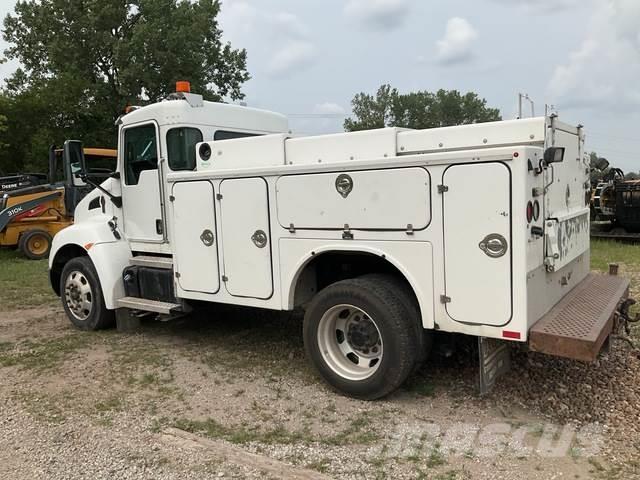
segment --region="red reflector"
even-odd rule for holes
[[[521,338],[521,334],[519,332],[507,331],[503,331],[502,335],[504,338],[515,339],[519,339]]]
[[[532,202],[530,200],[527,204],[526,213],[526,218],[528,223],[531,223],[534,217],[534,207]]]

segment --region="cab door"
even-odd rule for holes
[[[497,162],[490,163],[453,165],[447,168],[443,176],[443,207],[445,294],[443,299],[447,313],[453,320],[464,323],[497,326],[507,325],[512,315],[511,179],[510,170],[505,164]]]
[[[158,129],[155,122],[129,127],[122,131],[120,153],[123,157],[123,166],[121,174],[123,178],[122,185],[124,231],[128,240],[141,242],[160,243],[164,241],[164,227],[162,197],[160,187],[159,161],[161,157],[158,139]]]

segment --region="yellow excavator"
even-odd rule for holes
[[[79,160],[73,158],[72,151],[69,147],[70,141],[65,141],[63,148],[51,147],[49,153],[49,171],[47,183],[0,191],[0,246],[17,247],[28,259],[40,259],[48,257],[53,236],[58,232],[72,223],[76,205],[93,188],[75,174],[80,171]],[[109,175],[115,170],[117,158],[116,150],[100,148],[84,148],[84,154],[87,166],[92,173]]]

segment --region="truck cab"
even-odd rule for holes
[[[561,123],[556,116],[424,130],[385,129],[309,137],[291,136],[285,116],[245,107],[208,102],[187,91],[178,91],[167,100],[131,111],[119,119],[118,172],[78,204],[75,224],[56,236],[50,260],[50,279],[71,321],[80,329],[92,330],[138,318],[140,313],[170,317],[188,312],[194,300],[277,310],[305,309],[304,338],[307,354],[323,379],[340,391],[359,398],[374,399],[392,392],[426,359],[435,330],[478,337],[484,377],[500,369],[491,364],[510,342],[528,343],[531,348],[549,354],[590,361],[595,358],[612,330],[616,311],[624,311],[628,282],[621,278],[595,275],[589,272],[589,163],[584,150],[584,129]],[[590,312],[576,307],[591,299]],[[594,290],[607,292],[593,299]]]

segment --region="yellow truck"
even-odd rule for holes
[[[66,141],[62,149],[51,146],[49,154],[49,176],[48,183],[3,191],[0,191],[0,246],[17,247],[28,259],[45,259],[49,253],[53,236],[73,222],[75,205],[93,188],[76,175],[80,168],[79,162],[72,157]],[[84,148],[84,153],[87,164],[94,174],[103,174],[107,176],[115,170],[117,155],[116,150],[101,148]]]

